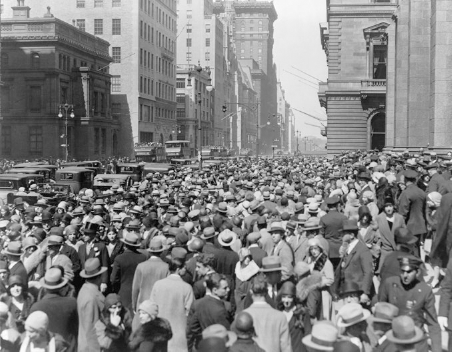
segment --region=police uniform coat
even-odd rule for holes
[[[401,194],[399,201],[399,214],[403,216],[406,222],[408,230],[414,235],[418,235],[426,233],[426,222],[425,218],[426,194],[418,187],[414,184],[410,184]]]

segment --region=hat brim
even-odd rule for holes
[[[365,309],[363,309],[363,317],[360,319],[351,323],[347,323],[343,322],[342,318],[340,316],[336,324],[338,328],[345,328],[356,324],[360,322],[368,319],[371,315],[370,311]]]
[[[233,233],[233,240],[232,238],[231,242],[227,243],[222,240],[220,236],[218,240],[218,241],[222,246],[229,247],[233,245],[237,240],[237,234]]]
[[[138,247],[142,246],[141,245],[141,243],[135,243],[137,244],[128,242],[123,238],[121,238],[120,241],[129,246]]]
[[[91,275],[87,275],[85,269],[84,269],[80,272],[80,276],[83,278],[90,278],[95,277],[100,275],[109,269],[106,267],[101,267],[100,271],[96,272],[96,273]]]
[[[219,235],[219,233],[215,232],[216,233],[211,236],[206,236],[203,234],[199,237],[204,240],[210,239]]]
[[[148,248],[148,251],[151,253],[160,253],[164,251],[164,250],[163,246],[161,249],[154,249]]]
[[[392,320],[385,319],[381,318],[378,318],[373,316],[371,319],[371,322],[374,323],[374,322],[390,324],[392,323]]]
[[[264,269],[266,268],[262,268],[258,271],[261,272],[266,272],[281,271],[283,270],[283,268],[281,265],[280,267],[272,268]]]
[[[44,276],[39,282],[40,282],[41,286],[47,289],[53,290],[58,289],[63,287],[68,283],[68,279],[67,278],[63,278],[61,283],[57,284],[59,285],[54,285],[54,286],[46,284]]]
[[[303,231],[317,230],[322,228],[322,226],[318,225],[320,226],[306,227],[302,228],[305,230]]]
[[[285,229],[281,227],[279,227],[272,229],[268,230],[269,233],[278,232],[285,232]]]
[[[23,253],[24,252],[16,253],[10,252],[6,249],[4,252],[5,254],[13,256],[16,256],[20,257]]]
[[[409,339],[400,339],[394,336],[393,329],[389,330],[386,334],[387,339],[391,342],[395,343],[396,344],[414,344],[419,342],[426,338],[423,332],[419,327],[415,326],[415,334],[413,338]]]
[[[335,347],[331,346],[326,346],[318,344],[312,341],[312,334],[310,334],[302,338],[302,343],[306,346],[313,349],[323,351],[333,351]]]

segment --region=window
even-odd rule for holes
[[[210,33],[211,28],[210,30],[210,24],[206,24],[205,27],[205,29],[206,33]]]
[[[146,143],[153,142],[153,132],[140,132],[140,143]]]
[[[191,52],[187,52],[186,55],[186,59],[187,61],[191,61],[192,59],[192,53]]]
[[[107,135],[106,130],[107,129],[103,128],[101,130],[101,153],[104,154],[106,153],[107,139]]]
[[[121,76],[119,75],[114,75],[116,76],[112,76],[111,81],[112,92],[121,92]]]
[[[187,47],[191,47],[192,45],[192,39],[191,38],[187,38],[186,41],[186,45]]]
[[[2,53],[1,56],[1,65],[2,69],[7,68],[9,65],[9,57],[7,53]]]
[[[41,112],[41,86],[31,86],[30,89],[30,94],[29,98],[30,104],[30,111],[33,112],[37,113]]]
[[[121,35],[121,19],[113,19],[112,22],[112,35]]]
[[[188,19],[192,19],[192,10],[187,10],[186,14],[186,18]]]
[[[106,107],[106,100],[105,95],[106,94],[102,93],[100,95],[100,105],[101,113],[105,113]]]
[[[154,95],[154,82],[155,81],[151,80],[151,85],[150,89],[151,87],[150,94],[153,95]]]
[[[76,3],[76,7],[79,8],[85,8],[85,0],[77,0]]]
[[[93,107],[94,113],[98,113],[99,109],[98,110],[99,104],[99,94],[98,92],[94,92],[93,97]]]
[[[205,41],[206,47],[210,47],[210,38],[206,38]]]
[[[176,88],[185,88],[185,78],[177,78],[176,84]]]
[[[61,86],[61,94],[60,103],[65,103],[67,102],[68,94],[68,87],[66,86]],[[62,84],[61,82],[60,85]]]
[[[94,5],[95,9],[97,7],[103,7],[103,0],[94,0]]]
[[[121,103],[112,103],[112,115],[113,119],[119,119],[121,112]]]
[[[99,147],[100,135],[99,128],[95,128],[94,131],[94,154],[99,154]]]
[[[186,32],[188,33],[192,33],[192,27],[187,25]]]
[[[143,21],[140,21],[140,37],[143,38]]]
[[[11,153],[11,126],[2,126],[1,135],[1,150],[3,155],[10,155]]]
[[[151,54],[150,67],[153,71],[154,68],[154,54]]]
[[[205,52],[205,59],[206,61],[210,61],[210,52]]]
[[[40,55],[37,53],[32,53],[31,56],[31,67],[36,69],[39,68],[40,68]]]
[[[42,126],[30,126],[29,129],[29,151],[31,155],[36,156],[42,155],[43,149],[43,137]]]
[[[85,19],[77,19],[76,22],[76,26],[77,26],[79,30],[85,31]]]
[[[103,19],[94,19],[94,34],[97,35],[102,35],[103,33]]]
[[[112,7],[120,7],[121,5],[121,0],[112,0]]]
[[[10,110],[10,101],[11,103],[10,96],[10,87],[8,86],[2,86],[1,89],[1,109],[4,113],[5,112]]]
[[[112,54],[113,62],[116,63],[121,63],[121,47],[112,47]]]
[[[383,45],[376,45],[374,46],[373,69],[373,79],[386,79],[387,65],[387,46]]]

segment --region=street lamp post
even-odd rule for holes
[[[75,117],[73,110],[74,109],[74,105],[65,103],[66,104],[60,104],[59,107],[59,111],[58,116],[59,118],[63,118],[63,109],[65,112],[65,160],[67,163],[68,159],[68,114],[70,111],[70,117],[73,118]]]

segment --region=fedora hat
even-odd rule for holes
[[[360,295],[363,293],[358,284],[359,283],[353,282],[355,281],[346,280],[342,286],[339,295],[342,296],[347,294],[356,293]]]
[[[227,204],[224,202],[220,202],[218,206],[217,211],[220,213],[226,214],[228,210],[227,208]]]
[[[315,230],[322,228],[322,227],[320,224],[320,219],[315,217],[310,217],[304,224],[304,228],[306,231]]]
[[[95,223],[90,222],[86,222],[84,227],[83,229],[83,233],[86,234],[96,234],[99,228],[99,225]]]
[[[351,219],[353,220],[344,220],[342,224],[342,231],[345,232],[354,231],[358,231],[359,229],[357,222],[358,221]]]
[[[58,289],[63,287],[68,283],[68,279],[64,278],[60,269],[56,268],[51,268],[47,270],[47,271],[44,278],[43,277],[40,281],[41,286],[47,289],[54,290],[54,289]]]
[[[391,324],[394,318],[398,316],[399,312],[399,311],[398,307],[386,302],[377,302],[374,307],[375,311],[374,312],[374,316],[372,320],[372,322],[376,322],[385,323]]]
[[[23,252],[21,244],[19,241],[11,241],[10,243],[9,241],[7,248],[4,252],[5,254],[13,256],[21,256]]]
[[[140,229],[141,227],[141,222],[139,220],[133,219],[135,220],[131,220],[126,226],[127,229]]]
[[[357,303],[348,303],[341,308],[338,312],[337,327],[341,328],[345,328],[356,324],[369,318],[371,315],[370,311],[363,309],[361,305]]]
[[[278,232],[285,232],[285,230],[281,222],[273,222],[272,224],[271,222],[271,227],[268,231],[269,233]]]
[[[233,245],[236,242],[237,238],[237,234],[234,232],[228,229],[225,229],[219,234],[218,241],[222,246],[229,247]]]
[[[105,267],[102,267],[99,259],[97,258],[89,258],[85,263],[85,268],[81,271],[80,276],[84,278],[92,278],[102,274],[103,273],[109,268]]]
[[[316,350],[325,351],[333,351],[334,344],[338,338],[338,329],[331,322],[327,321],[319,321],[313,325],[311,334],[303,337],[302,341],[304,345],[308,347]]]
[[[311,213],[316,213],[316,215],[319,211],[319,204],[315,202],[313,202],[309,204],[308,208],[308,212]]]
[[[281,260],[279,256],[267,256],[269,257],[264,257],[262,260],[262,267],[259,272],[266,272],[281,271],[282,267]]]
[[[62,245],[64,240],[63,237],[56,235],[50,235],[48,238],[48,246],[53,246]]]
[[[389,341],[398,344],[414,344],[419,342],[425,338],[423,332],[420,328],[416,326],[412,318],[406,315],[402,315],[393,319],[392,324],[392,329],[387,332],[386,336]]]
[[[149,246],[148,251],[152,253],[160,253],[164,251],[163,242],[160,238],[154,237],[150,242]]]
[[[141,245],[140,239],[138,235],[136,233],[132,232],[125,231],[125,234],[121,240],[123,243],[129,246],[138,247]]]
[[[218,232],[216,232],[214,227],[209,226],[204,229],[202,235],[201,234],[201,239],[205,239],[204,240],[212,238],[218,235]]]
[[[207,339],[213,337],[217,337],[222,339],[227,342],[226,343],[227,346],[232,346],[237,339],[237,335],[233,332],[232,331],[228,331],[223,325],[219,324],[214,324],[209,326],[202,331],[202,337],[203,339]]]

